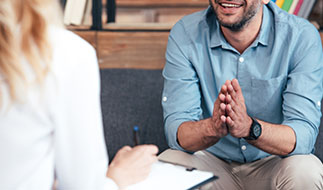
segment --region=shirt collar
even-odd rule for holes
[[[212,48],[222,46],[222,48],[226,48],[231,49],[231,47],[226,40],[223,34],[218,21],[217,20],[212,9],[212,7],[209,7],[206,16],[210,31],[210,47]],[[274,19],[272,14],[266,5],[264,5],[263,8],[263,18],[261,28],[257,38],[251,46],[257,46],[258,44],[259,43],[265,46],[267,46],[269,42],[270,36],[271,35],[272,35],[271,29],[273,25],[273,19]]]
[[[217,20],[213,10],[211,6],[209,6],[206,17],[207,22],[209,27],[210,35],[210,47],[212,48],[222,46],[227,46],[227,42],[228,43],[224,37],[223,33],[222,35],[222,29],[221,31],[219,23]]]
[[[273,15],[267,6],[268,5],[264,5],[263,8],[263,18],[261,28],[258,36],[254,44],[258,45],[257,44],[259,43],[265,46],[267,46],[269,42],[270,38],[270,35],[274,35],[273,34],[271,31],[271,29],[274,24],[273,19],[274,21]]]

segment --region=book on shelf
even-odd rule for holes
[[[299,1],[300,0],[293,0],[293,1],[289,10],[287,11],[291,14],[294,14],[295,9]]]
[[[282,9],[288,12],[290,8],[293,1],[294,0],[285,0],[282,6]]]
[[[273,0],[271,1],[275,2],[277,6],[290,13],[301,17],[307,19],[309,16],[316,1],[317,0]]]
[[[283,5],[285,0],[277,0],[276,3],[277,6],[281,8],[282,8]]]
[[[298,4],[297,5],[293,14],[296,15],[298,15],[298,13],[300,9],[303,4],[304,0],[299,0]]]
[[[87,0],[87,1],[83,17],[82,21],[82,25],[88,25],[86,26],[92,25],[92,2],[94,1],[90,0]]]
[[[91,25],[91,18],[92,4],[92,0],[66,0],[66,3],[64,11],[64,24],[67,25]]]
[[[303,2],[303,7],[302,5],[298,14],[298,16],[305,18],[308,18],[313,7],[315,2],[315,0],[307,0]]]

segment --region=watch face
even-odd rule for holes
[[[261,133],[261,126],[258,124],[256,124],[253,129],[253,132],[256,137],[259,137]]]
[[[243,137],[247,140],[257,140],[260,136],[262,132],[262,129],[260,123],[256,122],[258,121],[252,118],[253,121],[251,126],[249,136],[247,137]]]

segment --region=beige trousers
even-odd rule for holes
[[[323,166],[321,161],[314,155],[296,155],[285,158],[281,158],[277,156],[272,156],[249,163],[242,164],[235,162],[229,163],[220,159],[206,151],[199,151],[193,154],[188,154],[181,151],[168,149],[159,155],[159,159],[166,161],[169,161],[193,167],[201,170],[214,172],[213,173],[220,178],[212,183],[206,185],[201,189],[233,190],[323,190]]]

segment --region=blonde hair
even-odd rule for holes
[[[44,81],[49,69],[49,61],[51,60],[52,50],[49,42],[48,33],[49,25],[53,23],[58,24],[61,17],[61,12],[57,0],[0,0],[0,80],[0,85],[5,85],[8,90],[10,99],[14,101],[18,100],[22,89],[26,89],[27,85],[26,76],[26,67],[22,65],[22,58],[24,57],[28,63],[28,65],[35,77],[35,82],[40,84]]]

